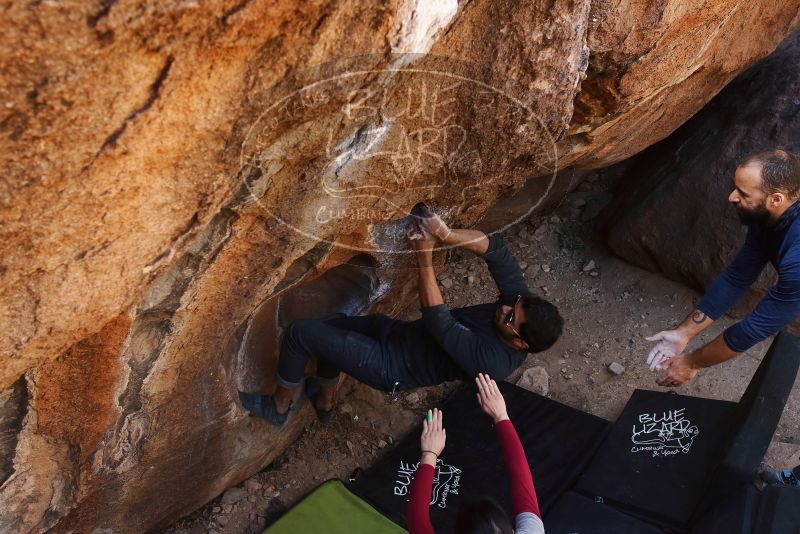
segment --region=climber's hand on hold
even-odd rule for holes
[[[417,252],[430,253],[436,244],[436,240],[415,222],[414,222],[409,230],[408,229],[407,235],[410,247]]]
[[[414,222],[422,229],[432,236],[440,241],[445,242],[452,232],[446,223],[428,206],[424,203],[419,203],[411,209],[411,214],[414,218]]]
[[[419,223],[423,229],[440,241],[446,242],[452,231],[444,221],[439,216],[434,213],[432,217],[421,219]]]

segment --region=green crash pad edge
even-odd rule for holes
[[[323,483],[286,512],[278,521],[264,530],[265,534],[290,534],[321,532],[335,534],[400,534],[408,532],[384,516],[367,503],[349,491],[339,479],[333,479]]]

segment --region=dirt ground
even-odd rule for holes
[[[661,390],[644,361],[651,345],[644,337],[677,324],[692,309],[700,295],[679,284],[629,265],[610,255],[594,233],[592,214],[597,212],[606,186],[601,181],[588,181],[551,214],[526,219],[503,233],[533,290],[556,304],[565,319],[565,334],[552,349],[532,356],[508,380],[515,383],[526,368],[542,367],[549,377],[549,398],[614,421],[635,388]],[[403,393],[397,402],[348,378],[341,390],[332,421],[327,426],[315,422],[278,460],[237,487],[230,489],[195,513],[180,520],[167,531],[173,534],[260,532],[309,491],[328,478],[346,478],[357,469],[366,469],[418,425],[422,413],[459,384],[455,383]],[[448,306],[459,307],[495,300],[497,292],[483,261],[469,254],[453,254],[439,278]],[[704,371],[692,382],[675,390],[682,394],[737,401],[769,345],[768,340],[728,363]],[[800,386],[796,383],[764,464],[773,467],[790,467],[800,462]],[[712,339],[734,320],[724,317],[691,344],[689,348]],[[607,367],[614,361],[626,368],[621,375],[612,374]],[[402,318],[418,318],[416,306],[411,306]]]

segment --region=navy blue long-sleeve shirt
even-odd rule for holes
[[[489,247],[483,257],[500,293],[500,298],[495,302],[450,310],[445,304],[421,308],[422,318],[411,322],[392,320],[387,322],[380,337],[395,356],[393,360],[398,375],[407,377],[406,383],[399,384],[401,389],[426,385],[438,384],[450,380],[472,378],[482,371],[498,380],[505,378],[522,363],[527,355],[527,351],[511,348],[499,339],[494,322],[499,306],[513,304],[517,295],[527,296],[531,295],[516,261],[500,236],[492,235],[489,239]]]
[[[778,273],[778,281],[750,314],[743,320],[726,329],[723,335],[727,347],[736,352],[743,352],[775,333],[800,315],[800,219],[797,215],[798,209],[791,209],[782,215],[792,220],[777,221],[776,227],[754,225],[749,227],[744,245],[729,267],[713,281],[697,308],[715,321],[731,307],[757,278],[768,261],[773,265]]]

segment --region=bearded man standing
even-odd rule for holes
[[[735,207],[741,222],[748,227],[746,239],[739,253],[725,271],[714,280],[694,311],[675,329],[661,332],[646,339],[658,342],[649,353],[647,361],[651,369],[659,373],[658,383],[663,386],[678,386],[694,378],[700,370],[728,360],[747,350],[757,343],[773,335],[800,315],[800,170],[800,159],[786,150],[777,149],[748,156],[735,170],[734,188],[728,199]],[[690,340],[709,326],[732,306],[758,277],[768,261],[778,271],[778,281],[746,318],[730,327],[706,345],[688,353],[684,352]]]

